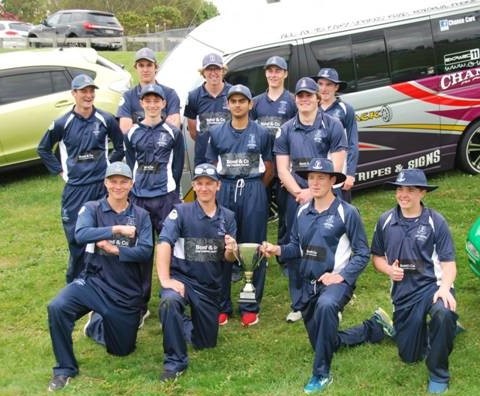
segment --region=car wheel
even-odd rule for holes
[[[466,172],[472,174],[480,174],[480,121],[476,121],[466,129],[458,147],[457,156],[459,167]]]
[[[39,48],[41,47],[41,43],[37,42],[30,42],[29,45],[29,47],[34,48]],[[34,36],[30,36],[27,38],[31,39],[29,38],[35,39],[39,37]]]

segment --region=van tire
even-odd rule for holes
[[[464,171],[472,175],[480,174],[480,120],[477,120],[468,127],[464,133],[457,150],[457,156],[458,166]]]

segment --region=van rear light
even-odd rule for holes
[[[15,36],[19,35],[19,33],[15,31],[8,30],[4,33],[8,36]]]
[[[83,25],[83,26],[86,30],[90,30],[95,28],[96,27],[92,24],[88,22],[84,22]]]

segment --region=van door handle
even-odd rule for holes
[[[68,106],[73,105],[73,101],[69,100],[62,100],[57,102],[56,102],[55,106],[56,108],[60,108]]]

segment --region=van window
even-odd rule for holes
[[[397,83],[427,77],[435,73],[435,66],[433,43],[430,25],[431,24],[427,21],[412,24],[393,27],[385,30],[385,35],[390,61],[392,83]]]
[[[473,67],[480,65],[480,47],[479,43],[480,37],[480,11],[465,13],[434,19],[432,21],[432,29],[434,38],[437,57],[437,72],[441,73]]]
[[[243,84],[250,88],[254,96],[259,94],[266,90],[267,85],[265,77],[264,65],[268,58],[275,55],[283,57],[287,62],[289,64],[291,53],[291,46],[285,46],[281,47],[277,47],[246,53],[239,56],[230,61],[228,65],[229,70],[226,76],[226,80],[233,85],[238,84]],[[288,85],[288,80],[286,84]]]
[[[341,80],[346,81],[349,87],[344,92],[351,91],[356,85],[352,57],[352,48],[350,35],[331,39],[315,41],[310,44],[310,48],[314,55],[314,56],[318,63],[318,67],[315,73],[317,73],[320,68],[326,67],[335,68],[338,72]]]
[[[357,82],[357,90],[372,89],[370,88],[382,87],[389,84],[390,80],[385,43],[383,35],[383,31],[372,31],[374,32],[362,33],[352,36],[352,46]]]

